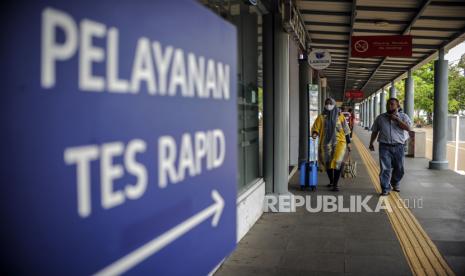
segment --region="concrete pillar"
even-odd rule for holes
[[[274,149],[275,153],[274,164],[274,192],[278,194],[288,194],[289,158],[289,50],[290,36],[282,30],[277,29],[275,39],[275,62],[276,64],[274,68],[275,76],[275,87],[274,118],[275,125],[274,132]]]
[[[368,129],[369,127],[369,102],[370,104],[369,98],[366,98],[365,103],[365,118],[366,118],[364,127],[366,128],[364,129]]]
[[[264,91],[264,114],[263,161],[264,175],[266,186],[266,193],[271,194],[288,194],[289,139],[289,35],[283,31],[281,17],[278,11],[277,3],[272,8],[271,12],[263,17],[263,75]]]
[[[313,75],[312,84],[318,84],[318,114],[320,115],[322,113],[323,109],[322,99],[321,88],[319,85],[319,82],[318,71],[314,71],[316,72],[316,75]]]
[[[299,61],[299,125],[299,163],[308,159],[308,150],[309,128],[309,108],[308,85],[310,84],[310,80],[311,70],[309,65],[307,59]]]
[[[376,118],[379,114],[379,104],[378,102],[379,98],[379,94],[377,93],[375,93],[374,98],[374,119],[376,119]]]
[[[326,87],[323,88],[321,84],[321,79],[319,75],[317,75],[316,84],[318,85],[319,99],[319,106],[320,114],[323,112],[325,103],[324,105],[324,103],[326,98]]]
[[[370,101],[369,97],[367,97],[366,102],[366,106],[365,110],[366,114],[366,122],[365,129],[368,129],[369,127],[370,122],[369,124],[370,119],[369,114],[370,107],[369,109],[370,105]]]
[[[448,108],[448,61],[444,59],[444,50],[443,48],[439,50],[439,55],[438,60],[435,61],[434,66],[434,85],[433,128],[433,158],[429,163],[429,168],[441,170],[448,168],[447,153],[447,130]]]
[[[412,71],[408,69],[408,76],[405,82],[405,94],[404,107],[404,111],[413,121],[414,111],[414,81],[412,75]]]
[[[382,88],[380,95],[380,114],[385,113],[386,111],[386,96],[384,88]]]
[[[370,123],[369,128],[371,131],[371,128],[373,124],[375,117],[375,107],[376,109],[375,98],[376,98],[375,93],[373,96],[372,94],[371,101],[370,109],[371,107],[370,118]]]
[[[264,126],[263,133],[263,172],[265,183],[265,189],[267,194],[273,193],[274,189],[273,180],[274,182],[274,95],[275,91],[274,82],[274,35],[275,16],[272,12],[263,16],[263,86],[264,84],[263,92],[263,111],[264,115],[263,122]]]
[[[365,127],[366,120],[365,111],[365,100],[363,100],[362,103],[361,113],[362,115],[362,127]]]
[[[326,98],[328,98],[329,95],[327,87],[327,78],[320,78],[320,80],[319,84],[321,87],[322,97],[323,103],[322,103],[324,107],[324,102]]]
[[[371,97],[367,98],[367,127],[366,127],[369,131],[371,124],[371,98],[369,98]]]
[[[367,97],[366,102],[366,114],[367,120],[366,120],[367,122],[365,128],[366,129],[368,130],[370,125],[370,104],[371,102],[369,97]]]
[[[390,98],[396,98],[397,96],[397,92],[395,88],[395,84],[393,80],[391,83],[390,94]]]
[[[364,121],[362,122],[364,122],[363,126],[366,127],[367,127],[368,123],[367,108],[367,101],[365,98],[364,102],[363,111],[364,117]]]
[[[361,126],[363,126],[363,101],[361,101],[358,107],[359,119],[360,117],[360,122],[362,122]]]
[[[371,122],[371,97],[372,96],[368,97],[367,102],[367,129],[370,130]]]
[[[366,99],[364,100],[363,109],[363,119],[364,117],[363,123],[363,127],[366,127],[367,125],[367,115],[366,111],[367,103]]]
[[[324,102],[328,97],[327,88],[326,86],[322,86],[321,88],[322,94],[322,107],[324,107]],[[320,84],[321,86],[321,81]]]
[[[366,112],[367,113],[365,113],[367,117],[367,124],[365,125],[365,129],[369,129],[370,125],[370,98],[367,98],[367,103],[365,108]]]

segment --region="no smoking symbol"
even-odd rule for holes
[[[358,40],[354,45],[355,50],[358,52],[366,52],[368,50],[369,46],[368,42],[364,40]]]

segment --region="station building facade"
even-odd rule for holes
[[[203,4],[237,28],[238,73],[237,77],[238,139],[237,228],[238,241],[245,235],[262,214],[265,195],[274,195],[287,194],[288,179],[297,171],[299,162],[306,159],[310,120],[316,113],[309,114],[309,85],[313,84],[318,90],[320,81],[317,71],[312,70],[306,58],[308,51],[308,37],[301,17],[296,7],[292,6],[292,1],[248,1],[234,0],[226,1],[204,0]]]

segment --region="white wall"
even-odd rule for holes
[[[263,179],[260,180],[247,189],[247,190],[240,194],[237,200],[237,244],[253,226],[263,213],[263,208],[265,193],[265,183]],[[224,259],[207,275],[213,275],[223,263]]]
[[[263,213],[263,208],[265,193],[265,183],[262,178],[258,182],[253,185],[238,197],[237,202],[237,242],[239,242],[252,227],[260,217]]]

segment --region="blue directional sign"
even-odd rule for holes
[[[1,232],[0,239],[0,274],[15,275],[117,275],[126,273],[137,275],[205,275],[233,250],[236,243],[237,114],[236,89],[236,32],[235,27],[195,1],[101,1],[19,1],[4,5],[1,11],[1,84],[0,118],[1,122],[0,165],[1,190],[0,197]]]

